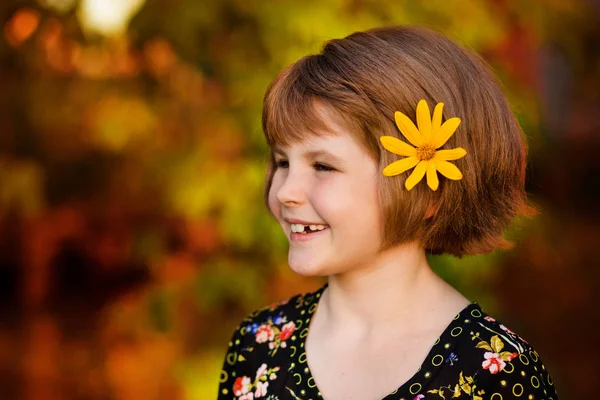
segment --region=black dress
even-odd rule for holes
[[[454,318],[434,344],[418,371],[395,391],[386,396],[383,400],[430,400],[447,399],[498,400],[517,399],[558,400],[552,380],[538,354],[526,341],[500,323],[483,312],[477,303],[471,303]],[[254,400],[323,399],[308,366],[304,346],[311,318],[327,285],[314,292],[295,296],[284,302],[257,311],[245,318],[233,334],[221,373],[218,399]]]

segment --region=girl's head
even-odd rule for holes
[[[526,148],[521,131],[498,84],[481,59],[439,34],[424,28],[400,26],[355,33],[345,38],[328,41],[320,54],[305,57],[283,70],[270,85],[264,99],[263,128],[272,153],[267,176],[266,197],[271,210],[288,234],[291,228],[285,217],[319,222],[331,228],[314,239],[339,241],[337,245],[353,246],[363,242],[382,250],[401,244],[416,242],[431,254],[474,255],[510,246],[501,235],[517,215],[532,215],[534,210],[526,205],[524,187],[526,160]],[[438,191],[433,191],[422,181],[408,192],[403,185],[411,170],[394,177],[382,176],[384,166],[402,158],[383,149],[379,140],[381,136],[394,136],[406,142],[394,123],[394,112],[399,111],[415,120],[415,109],[420,99],[425,99],[431,108],[439,102],[445,103],[443,118],[459,117],[462,122],[450,140],[439,150],[461,147],[468,151],[466,156],[453,162],[463,174],[462,180],[451,181],[441,176]],[[343,160],[327,160],[320,150],[336,155]],[[337,171],[328,171],[318,164],[334,167]]]

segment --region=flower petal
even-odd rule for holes
[[[423,138],[424,143],[429,144],[431,139],[432,124],[430,112],[428,104],[425,100],[420,100],[417,106],[416,112],[417,116],[417,120],[418,128]]]
[[[454,148],[456,149],[440,150],[436,151],[435,155],[435,159],[438,160],[455,160],[463,157],[468,153],[462,148]]]
[[[394,115],[396,124],[401,133],[415,146],[418,147],[423,144],[423,139],[421,134],[417,128],[411,120],[404,114],[398,111],[396,111]]]
[[[444,103],[440,102],[435,106],[433,114],[432,123],[432,137],[434,133],[438,131],[442,124],[442,119]]]
[[[463,176],[459,169],[453,164],[443,160],[434,159],[435,164],[438,171],[443,175],[449,179],[454,180],[460,180]]]
[[[405,188],[410,191],[418,182],[422,180],[426,172],[427,166],[427,161],[420,161],[411,174],[405,182]]]
[[[380,141],[385,149],[395,154],[406,156],[416,156],[416,149],[408,144],[392,136],[380,136]]]
[[[436,170],[435,163],[434,161],[428,161],[427,164],[427,169],[426,173],[427,183],[430,188],[435,191],[438,189],[439,183]]]
[[[443,123],[439,129],[433,132],[431,144],[437,149],[446,143],[449,138],[453,135],[455,131],[461,123],[460,119],[456,117],[447,120]]]
[[[396,161],[390,164],[384,168],[383,172],[382,172],[384,176],[392,176],[400,174],[405,171],[413,167],[419,163],[419,159],[415,157],[408,157],[401,160]]]

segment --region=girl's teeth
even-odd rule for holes
[[[304,231],[306,226],[302,224],[290,224],[291,231],[297,233],[308,233]],[[311,232],[312,231],[321,231],[325,229],[326,227],[325,225],[321,225],[313,224],[308,226]]]

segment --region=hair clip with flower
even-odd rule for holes
[[[442,125],[442,114],[444,103],[438,103],[435,107],[432,118],[426,100],[419,100],[416,111],[418,128],[406,115],[398,111],[395,112],[395,122],[400,131],[414,147],[392,136],[382,136],[380,140],[384,148],[393,153],[407,157],[392,163],[385,167],[382,173],[386,176],[395,176],[415,167],[413,171],[405,182],[406,189],[410,191],[426,175],[427,184],[433,191],[437,190],[439,183],[437,172],[452,180],[459,180],[463,177],[457,166],[447,161],[461,158],[467,154],[466,150],[459,148],[444,150],[436,150],[447,142],[457,129],[461,121],[458,117],[449,118]]]

